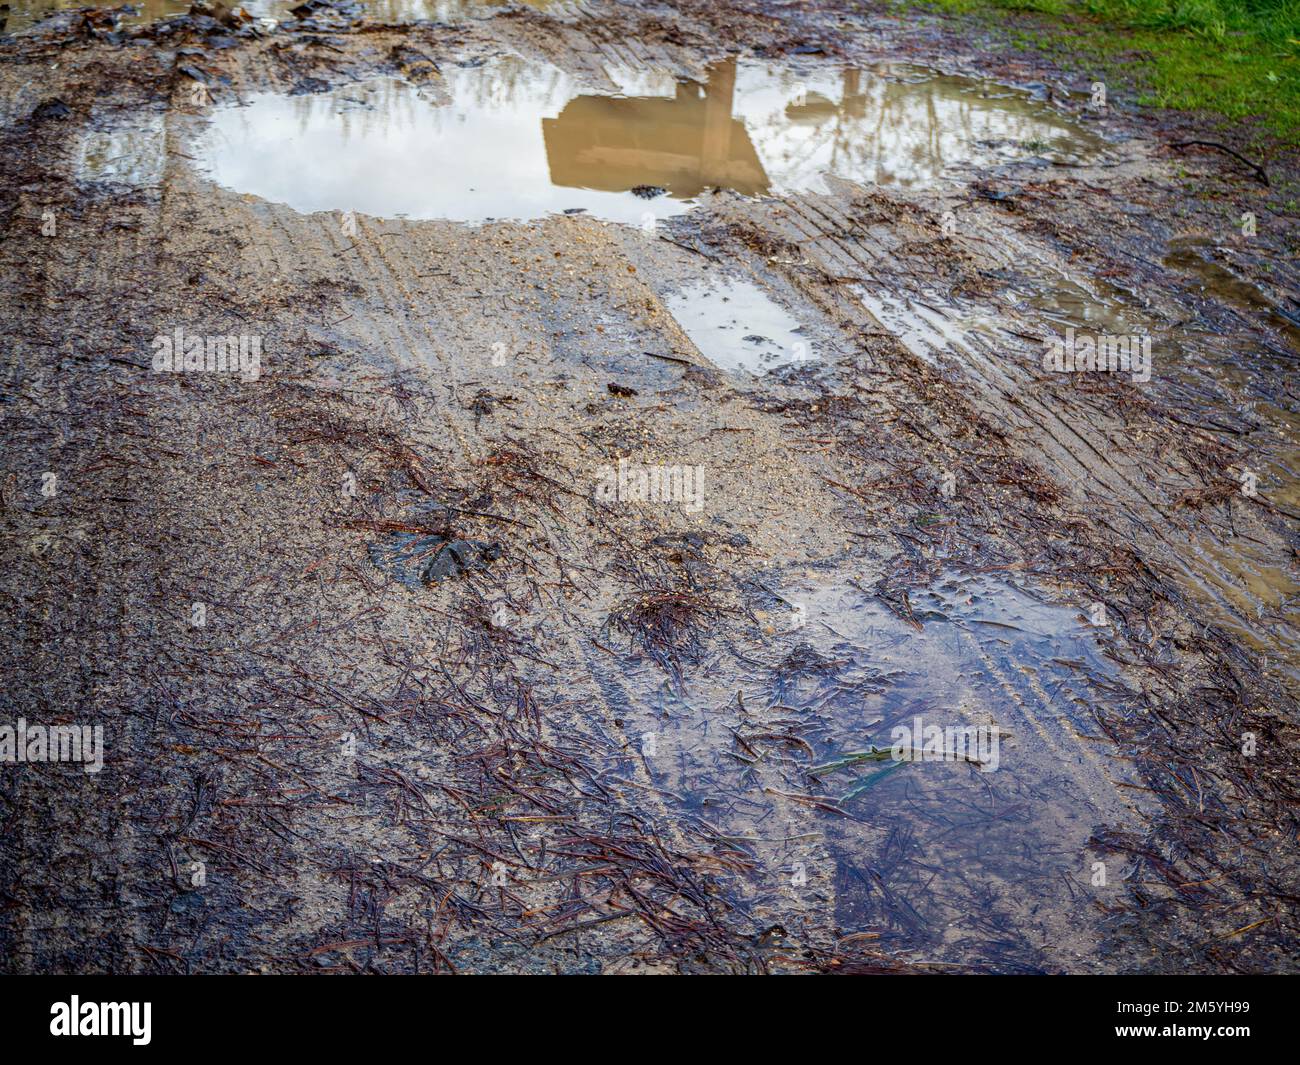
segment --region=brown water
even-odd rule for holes
[[[89,3],[75,0],[9,0],[10,10],[6,30],[11,33],[25,29],[49,15],[61,11],[93,6]],[[121,25],[138,25],[154,21],[158,19],[185,13],[190,5],[180,0],[138,0],[133,6],[137,9],[135,13],[122,12]],[[248,10],[252,13],[253,5],[248,5]]]
[[[1188,412],[1209,430],[1229,431],[1248,448],[1248,469],[1256,475],[1258,496],[1294,514],[1300,507],[1300,398],[1296,393],[1294,368],[1300,356],[1300,333],[1285,312],[1290,311],[1216,259],[1214,248],[1200,240],[1174,240],[1163,264],[1182,275],[1197,304],[1195,314],[1173,304],[1156,308],[1143,296],[1098,279],[1039,276],[1027,279],[1007,296],[1031,330],[1044,338],[1062,336],[1067,328],[1100,335],[1149,335],[1153,342],[1153,367],[1150,387],[1162,401]],[[1266,656],[1270,664],[1300,688],[1300,669],[1294,652],[1300,643],[1294,608],[1300,599],[1300,570],[1286,552],[1237,533],[1223,502],[1199,514],[1214,532],[1195,523],[1175,561],[1182,581],[1201,605],[1204,621],[1221,626]],[[1001,317],[944,305],[941,296],[928,303],[863,289],[857,291],[872,314],[916,354],[932,360],[942,351],[960,361],[982,350],[1006,351],[1009,338],[999,332]],[[1235,508],[1255,506],[1244,499],[1233,499]],[[1026,337],[1015,336],[1011,347],[1023,347]]]
[[[585,211],[609,220],[645,226],[688,209],[705,190],[721,186],[749,195],[821,189],[830,176],[864,183],[933,184],[960,165],[977,165],[1030,154],[1085,155],[1100,147],[1093,137],[1023,94],[964,79],[907,71],[870,72],[823,66],[806,69],[746,60],[717,64],[704,83],[679,81],[664,73],[606,71],[621,91],[594,91],[545,62],[505,57],[480,66],[447,68],[442,79],[418,90],[399,80],[380,80],[315,95],[254,94],[241,106],[217,107],[197,146],[199,158],[217,183],[304,211],[353,210],[366,214],[481,222],[491,219],[531,219],[562,211]]]
[[[1211,428],[1217,415],[1260,427],[1252,440],[1260,460],[1258,472],[1270,488],[1270,498],[1292,510],[1300,507],[1300,399],[1294,391],[1294,366],[1300,359],[1300,328],[1286,303],[1273,300],[1252,283],[1217,260],[1213,246],[1202,240],[1172,240],[1163,264],[1183,278],[1184,286],[1196,296],[1197,313],[1168,324],[1144,308],[1138,296],[1103,282],[1093,292],[1067,280],[1035,294],[1027,301],[1058,333],[1070,326],[1110,334],[1151,333],[1158,337],[1161,354],[1154,371],[1176,388],[1212,395],[1212,401],[1201,405]]]

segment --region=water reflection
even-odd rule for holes
[[[783,365],[812,361],[816,355],[799,322],[750,281],[742,279],[716,279],[690,283],[666,297],[666,303],[674,317],[702,354],[715,365],[726,369],[747,371],[756,377]]]
[[[542,10],[550,6],[555,0],[362,0],[366,19],[385,22],[442,21],[452,22],[468,17],[482,16],[511,2],[522,3]],[[7,29],[12,32],[25,28],[54,12],[91,6],[93,0],[7,0],[11,9]],[[192,0],[134,0],[135,14],[123,14],[122,25],[141,25],[189,12]],[[228,6],[241,6],[254,16],[287,20],[293,18],[290,10],[303,0],[245,0]]]
[[[554,66],[506,56],[481,66],[444,68],[444,79],[419,90],[396,80],[372,82],[321,95],[257,95],[241,108],[219,109],[201,140],[200,154],[219,183],[308,211],[352,209],[375,215],[481,221],[492,218],[528,219],[559,211],[585,210],[610,220],[632,222],[679,213],[704,190],[718,185],[747,194],[818,190],[829,174],[864,183],[924,184],[938,180],[956,163],[993,162],[1005,154],[1085,154],[1099,143],[1049,110],[1019,95],[958,78],[880,73],[829,67],[809,73],[753,60],[715,64],[704,83],[676,81],[660,73],[609,71],[618,92],[592,93]]]
[[[767,191],[768,179],[743,121],[734,117],[736,63],[728,62],[713,67],[705,86],[687,82],[676,84],[671,98],[617,98],[584,94],[570,101],[556,117],[542,122],[551,180],[558,185],[624,191],[639,185],[665,188],[676,199],[690,199],[711,186],[724,186],[750,195]]]
[[[135,115],[106,129],[87,129],[81,134],[75,155],[74,174],[77,181],[141,188],[155,187],[162,181],[165,152],[165,132],[162,114]]]
[[[1081,159],[1100,148],[1102,142],[1061,115],[1017,91],[969,79],[913,71],[826,69],[803,72],[742,62],[737,76],[735,112],[749,131],[774,191],[820,190],[827,174],[858,182],[910,186],[933,184],[958,164],[984,165],[1002,159],[1039,155],[1062,159]]]
[[[491,219],[531,219],[566,210],[584,210],[615,221],[639,223],[649,204],[626,190],[610,191],[593,178],[583,187],[568,188],[552,182],[542,121],[555,115],[579,93],[572,79],[557,68],[507,57],[482,67],[448,68],[434,90],[420,91],[398,80],[382,80],[318,95],[261,94],[250,98],[248,106],[218,109],[198,142],[198,154],[218,183],[308,212],[351,209],[368,215],[481,222]],[[687,209],[686,203],[665,197],[654,204],[660,216]]]
[[[655,735],[655,756],[635,756],[675,816],[706,831],[753,865],[727,885],[760,927],[779,924],[790,932],[834,926],[844,936],[865,935],[883,951],[1001,971],[1087,967],[1098,959],[1106,915],[1077,905],[1091,865],[1090,841],[1097,826],[1141,827],[1138,783],[1124,760],[1111,758],[1092,716],[1096,704],[1124,708],[1122,679],[1085,617],[995,575],[944,572],[908,600],[916,624],[905,620],[862,585],[854,566],[831,564],[772,573],[762,583],[775,594],[755,611],[771,631],[761,640],[720,641],[704,661],[686,669],[680,684],[649,658],[589,656],[603,694],[630,736]],[[854,761],[851,754],[893,745],[894,729],[919,717],[943,727],[996,729],[1000,762],[996,771],[981,771],[967,762]]]
[[[5,32],[13,33],[26,28],[56,12],[92,6],[91,0],[8,0],[9,10]],[[121,25],[137,25],[149,23],[158,19],[185,13],[189,8],[190,4],[181,0],[137,0],[132,6],[136,9],[135,13],[122,13]],[[247,5],[251,13],[252,5]]]

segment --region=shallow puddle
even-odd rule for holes
[[[1167,325],[1139,304],[1139,296],[1103,283],[1097,295],[1066,279],[1032,296],[1027,303],[1059,334],[1069,327],[1101,334],[1150,334],[1156,346],[1153,372],[1190,397],[1211,429],[1218,417],[1255,419],[1265,431],[1254,433],[1252,442],[1266,470],[1271,499],[1290,508],[1300,507],[1300,417],[1290,383],[1300,350],[1300,312],[1273,302],[1258,287],[1215,260],[1212,246],[1198,240],[1175,241],[1163,264],[1191,280],[1186,286],[1197,295],[1198,314]],[[1204,393],[1208,390],[1214,393],[1207,403]]]
[[[1059,284],[1046,291],[1037,293],[1030,297],[1027,304],[1046,322],[1054,327],[1044,331],[1044,335],[1063,335],[1067,328],[1101,334],[1122,335],[1142,331],[1116,300],[1095,295],[1069,279],[1062,279]]]
[[[1191,278],[1191,288],[1202,300],[1197,317],[1168,332],[1175,376],[1187,390],[1188,409],[1206,410],[1210,419],[1217,406],[1252,429],[1241,439],[1249,449],[1246,469],[1260,498],[1293,513],[1300,509],[1300,404],[1297,400],[1294,369],[1300,354],[1300,332],[1291,307],[1276,304],[1252,283],[1215,260],[1213,247],[1199,240],[1173,241],[1163,264]],[[1268,556],[1249,536],[1238,537],[1231,524],[1230,511],[1219,505],[1206,514],[1222,528],[1222,546],[1206,535],[1193,538],[1192,548],[1203,561],[1202,589],[1234,612],[1223,623],[1249,645],[1262,651],[1298,691],[1300,687],[1300,665],[1294,654],[1300,642],[1294,607],[1300,596],[1300,573],[1293,557]],[[1228,403],[1202,398],[1209,388]],[[1235,507],[1253,505],[1242,499]]]
[[[85,0],[8,0],[9,11],[6,31],[12,33],[25,29],[53,13],[90,6]],[[125,26],[145,24],[161,18],[182,14],[188,11],[190,4],[181,0],[134,0],[135,13],[122,12],[119,25]],[[247,7],[251,13],[252,4]]]
[[[1213,244],[1198,240],[1173,240],[1163,265],[1194,277],[1194,287],[1205,296],[1220,300],[1241,314],[1267,324],[1289,343],[1290,350],[1273,350],[1273,354],[1293,359],[1300,351],[1300,301],[1292,297],[1289,306],[1274,303],[1257,286],[1216,261]]]
[[[362,5],[367,19],[394,23],[418,21],[454,21],[469,17],[482,17],[508,5],[512,0],[366,0]],[[10,14],[7,31],[15,32],[32,25],[51,13],[89,6],[86,0],[9,0]],[[142,25],[189,12],[191,0],[134,0],[135,14],[124,13],[119,21],[122,26]],[[246,0],[239,5],[255,17],[284,21],[293,19],[292,9],[300,5],[303,0]],[[556,0],[513,0],[514,2],[541,9],[551,6]]]
[[[562,184],[553,179],[557,169],[562,180],[577,180],[577,146],[555,130],[555,117],[577,93],[575,82],[557,68],[506,57],[480,67],[445,69],[445,79],[425,94],[399,80],[373,81],[320,94],[249,96],[246,106],[217,109],[197,145],[199,157],[217,183],[304,211],[352,211],[373,216],[482,222],[494,219],[533,219],[564,211],[584,211],[612,220],[640,225],[652,202],[630,191],[637,181],[610,188]],[[662,195],[653,203],[654,216],[678,213],[688,205]]]
[[[772,577],[770,605],[755,612],[769,634],[761,646],[720,647],[675,685],[651,662],[610,670],[601,685],[639,743],[645,766],[663,796],[753,863],[752,873],[735,885],[746,906],[765,921],[825,928],[828,918],[842,934],[875,936],[883,948],[902,942],[1006,970],[1052,968],[1096,946],[1097,930],[1085,916],[1094,859],[1088,843],[1098,825],[1133,823],[1141,814],[1116,784],[1128,777],[1091,718],[1094,702],[1121,703],[1125,693],[1092,625],[1074,608],[1050,604],[996,575],[950,573],[910,593],[910,620],[890,610],[851,571],[819,568]],[[883,752],[909,744],[918,727],[977,731],[980,756],[900,761]]]
[[[861,70],[827,67],[803,71],[742,61],[736,76],[734,114],[741,119],[763,168],[767,187],[776,192],[820,190],[827,174],[861,183],[912,186],[936,184],[958,165],[975,167],[1034,156],[1079,161],[1102,147],[1103,141],[1027,94],[988,82],[912,69]]]
[[[895,296],[883,291],[874,291],[859,285],[853,285],[852,290],[876,319],[911,353],[933,364],[935,354],[948,348],[968,349],[964,322],[948,318],[945,314],[919,300]]]
[[[102,183],[140,189],[157,186],[162,181],[165,156],[165,131],[163,115],[159,114],[134,117],[127,121],[115,123],[103,129],[88,129],[83,132],[76,151],[75,178],[80,183]]]
[[[1049,109],[1021,95],[963,79],[925,75],[893,76],[829,67],[809,73],[758,61],[730,61],[713,66],[704,84],[643,72],[608,71],[621,92],[595,93],[548,63],[507,57],[478,66],[444,68],[443,77],[418,90],[398,80],[381,80],[304,95],[261,94],[216,110],[198,142],[198,155],[218,183],[305,211],[352,210],[383,217],[444,218],[468,222],[539,218],[551,213],[585,211],[604,219],[644,225],[685,210],[706,190],[723,186],[747,194],[817,190],[829,174],[859,182],[917,184],[937,181],[955,163],[981,164],[1028,154],[1074,155],[1099,144]]]
[[[694,282],[667,296],[664,303],[701,353],[719,368],[747,372],[758,376],[780,366],[810,362],[817,357],[814,348],[797,321],[751,281],[744,279],[722,279]]]

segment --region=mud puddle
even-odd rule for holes
[[[467,18],[486,17],[507,6],[511,0],[369,0],[361,5],[367,19],[392,23],[406,23],[419,21],[452,22]],[[86,0],[11,0],[7,30],[12,33],[25,29],[54,13],[86,7]],[[130,6],[134,11],[123,11],[119,18],[122,26],[144,25],[190,12],[191,0],[136,0]],[[300,6],[303,0],[247,0],[239,5],[256,18],[270,18],[279,21],[294,20],[293,8]],[[513,0],[518,3],[541,10],[554,6],[555,0]]]
[[[668,295],[665,302],[672,314],[702,354],[720,368],[760,376],[781,366],[807,364],[819,356],[799,322],[750,280],[724,278],[695,281]]]
[[[939,180],[958,161],[987,164],[1029,152],[1068,155],[1093,151],[1096,140],[1028,97],[959,78],[824,68],[810,71],[744,59],[715,64],[704,83],[676,80],[665,74],[607,72],[623,92],[594,92],[545,62],[506,56],[480,65],[445,68],[442,79],[419,90],[399,80],[376,80],[317,94],[255,94],[238,106],[220,107],[199,139],[197,153],[215,182],[303,211],[352,210],[376,216],[482,222],[494,219],[529,220],[555,213],[584,211],[606,220],[646,226],[689,209],[706,189],[729,188],[747,195],[821,190],[828,175],[864,183],[924,184]]]
[[[904,942],[1003,971],[1078,966],[1093,934],[1079,912],[1092,909],[1088,841],[1097,825],[1132,822],[1141,815],[1115,788],[1128,771],[1098,736],[1091,707],[1124,700],[1125,691],[1092,626],[1077,610],[1050,604],[998,575],[947,573],[906,599],[909,618],[892,611],[861,578],[841,567],[787,573],[764,583],[766,606],[755,611],[769,636],[762,646],[730,646],[684,674],[680,688],[649,662],[604,680],[622,706],[655,785],[716,836],[755,863],[751,879],[735,886],[755,917],[786,929],[835,927],[843,937],[867,937],[882,950]],[[923,759],[897,760],[888,751],[937,741],[931,726],[970,736],[968,755],[935,746]]]
[[[742,120],[767,177],[767,188],[775,192],[823,192],[827,175],[861,183],[908,186],[930,186],[952,175],[958,166],[975,168],[1032,157],[1079,162],[1102,149],[1104,141],[1020,90],[973,79],[906,67],[885,66],[870,70],[829,67],[794,68],[742,62],[736,76],[734,113]]]
[[[10,0],[6,32],[13,33],[21,31],[58,12],[78,9],[91,5],[75,0]],[[141,25],[188,12],[190,4],[181,0],[137,0],[131,6],[135,11],[122,10],[119,19],[122,26]],[[256,4],[247,4],[250,14]]]
[[[74,177],[80,184],[102,184],[139,189],[158,187],[163,178],[165,151],[165,121],[161,114],[135,116],[102,129],[89,128],[83,131],[75,153]]]
[[[1230,604],[1239,618],[1229,625],[1245,643],[1266,653],[1295,689],[1300,690],[1300,670],[1293,657],[1300,635],[1295,624],[1295,605],[1300,599],[1300,572],[1294,556],[1267,553],[1249,536],[1239,536],[1232,520],[1233,505],[1249,505],[1255,497],[1292,514],[1300,510],[1300,407],[1294,385],[1296,360],[1300,358],[1300,333],[1291,306],[1276,303],[1252,283],[1216,261],[1212,247],[1204,242],[1175,240],[1163,264],[1186,275],[1197,298],[1197,315],[1167,330],[1172,369],[1190,404],[1211,411],[1225,408],[1243,420],[1251,452],[1246,465],[1239,470],[1241,503],[1229,502],[1213,511],[1210,519],[1225,527],[1223,537],[1195,537],[1192,547],[1211,572],[1226,575],[1228,581],[1202,580],[1202,587]]]
[[[556,213],[584,211],[607,220],[640,224],[655,195],[654,214],[664,216],[687,210],[687,204],[649,187],[632,192],[640,173],[622,183],[613,178],[596,188],[597,174],[579,164],[581,125],[564,124],[556,117],[580,94],[576,83],[556,67],[506,57],[478,67],[448,69],[436,91],[422,92],[400,80],[386,79],[340,88],[327,93],[290,96],[267,93],[248,97],[246,106],[218,109],[200,139],[197,152],[213,179],[222,185],[307,212],[353,210],[367,215],[480,223],[495,219],[530,220]],[[612,99],[588,96],[581,99],[614,103]],[[588,179],[585,187],[578,184],[580,173]]]
[[[950,319],[937,307],[923,300],[893,295],[887,292],[854,285],[851,289],[877,320],[883,325],[914,355],[932,362],[934,354],[950,347],[969,351],[966,324]]]
[[[1143,306],[1139,296],[1111,285],[1101,285],[1095,293],[1067,279],[1033,296],[1028,303],[1059,336],[1068,328],[1099,334],[1120,335],[1151,334],[1164,358],[1155,360],[1153,372],[1164,372],[1168,380],[1191,389],[1216,390],[1225,401],[1208,408],[1233,412],[1265,430],[1256,443],[1268,460],[1268,479],[1278,501],[1293,509],[1300,504],[1300,426],[1294,397],[1284,391],[1289,371],[1300,356],[1300,327],[1291,317],[1291,309],[1268,298],[1259,288],[1213,259],[1213,248],[1203,241],[1173,241],[1163,265],[1184,274],[1197,298],[1197,313],[1168,323]]]

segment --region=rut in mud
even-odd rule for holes
[[[1000,56],[977,67],[936,25],[908,25],[852,5],[609,5],[320,8],[272,28],[193,15],[114,31],[102,16],[63,15],[0,44],[5,389],[3,718],[104,726],[105,766],[7,764],[0,786],[0,956],[7,971],[1249,971],[1293,966],[1296,941],[1296,439],[1297,277],[1276,195],[1213,154],[1170,152],[1174,132],[1090,101],[1066,75]],[[1122,373],[1052,373],[1044,342],[1099,335],[1150,340]],[[933,726],[973,743],[947,760],[896,757]],[[185,369],[186,338],[218,339],[226,370]],[[1193,167],[1217,197],[1189,200],[1174,168]],[[1244,209],[1268,220],[1250,241],[1234,227]]]

